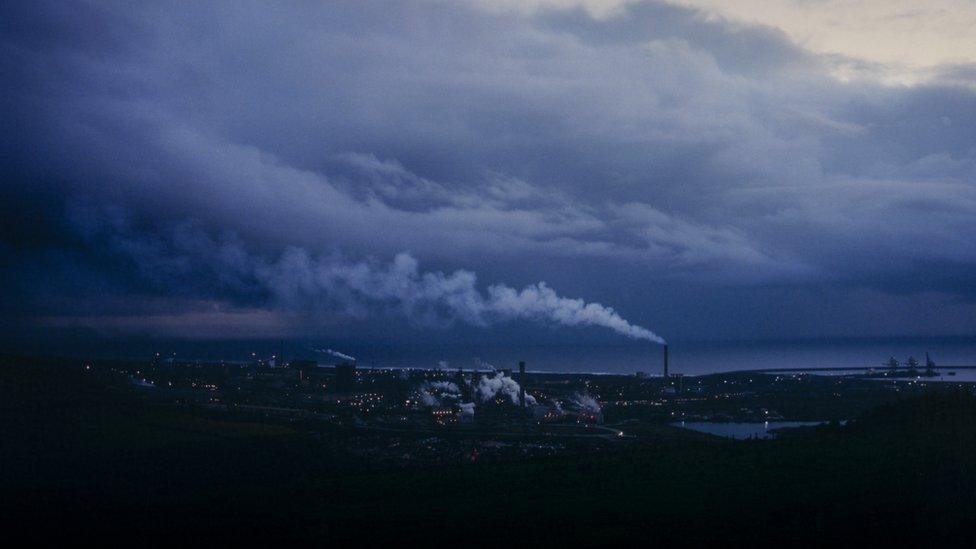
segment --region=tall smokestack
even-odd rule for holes
[[[669,347],[667,343],[663,347],[663,374],[666,382],[669,374]]]
[[[519,392],[519,403],[520,407],[525,408],[525,362],[520,360],[518,364],[519,368],[519,385],[520,387]]]

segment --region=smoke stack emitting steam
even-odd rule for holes
[[[482,401],[489,401],[500,395],[508,397],[511,403],[518,406],[523,398],[526,404],[534,406],[538,403],[535,398],[531,395],[524,394],[518,382],[511,378],[506,376],[503,372],[497,372],[492,376],[487,376],[481,377],[473,387],[475,393],[479,396]]]
[[[501,284],[490,285],[485,294],[477,288],[477,276],[470,271],[458,270],[449,274],[437,271],[421,273],[417,260],[407,253],[397,254],[389,265],[379,265],[372,261],[353,263],[336,256],[311,257],[305,250],[291,248],[274,264],[259,264],[254,273],[282,303],[314,303],[329,299],[354,314],[365,315],[371,308],[386,311],[398,311],[410,320],[419,324],[449,324],[457,321],[476,326],[488,326],[506,321],[519,320],[547,321],[569,326],[602,326],[628,337],[664,344],[664,340],[648,329],[632,324],[623,318],[612,308],[599,304],[560,296],[543,282],[528,285],[520,290]]]
[[[476,326],[488,326],[506,321],[525,320],[552,322],[568,326],[601,326],[631,338],[665,344],[664,339],[649,330],[630,323],[610,307],[560,296],[543,282],[528,285],[520,290],[503,284],[489,285],[484,293],[478,289],[476,274],[460,269],[449,274],[440,271],[420,272],[417,259],[406,253],[398,253],[388,265],[370,261],[352,262],[337,254],[316,256],[301,248],[288,247],[275,260],[252,254],[242,247],[240,241],[229,237],[216,239],[202,229],[183,225],[176,230],[148,237],[133,236],[114,226],[107,226],[120,250],[155,250],[155,255],[140,254],[133,257],[149,271],[169,272],[174,264],[204,265],[210,271],[227,276],[212,281],[216,284],[229,284],[235,290],[255,283],[269,295],[271,303],[287,309],[328,310],[364,317],[372,313],[398,312],[412,322],[423,325],[441,325],[460,322]],[[350,360],[346,355],[326,350],[330,354]]]

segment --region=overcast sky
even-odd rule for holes
[[[537,313],[511,315],[515,301],[498,302],[488,286],[504,284],[518,290],[541,281],[560,295],[601,303],[635,324],[679,340],[972,335],[976,332],[976,10],[973,1],[905,1],[788,0],[637,2],[354,2],[5,2],[0,9],[0,269],[3,327],[8,333],[81,333],[201,338],[339,335],[368,342],[424,335],[446,341],[471,328],[487,341],[536,338],[626,337],[570,319],[556,335]]]

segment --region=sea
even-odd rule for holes
[[[192,341],[147,340],[107,342],[96,346],[86,342],[75,345],[74,353],[62,352],[58,354],[126,358],[148,358],[158,353],[183,359],[242,361],[283,353],[286,358],[314,359],[324,365],[338,362],[334,356],[316,350],[332,349],[356,358],[360,367],[370,368],[517,369],[518,361],[526,361],[527,371],[632,375],[641,372],[653,376],[662,372],[663,348],[658,344],[625,340],[618,343],[532,344],[505,343],[459,344],[418,342],[407,345],[376,341],[355,343],[321,338],[300,340]],[[952,367],[976,366],[976,336],[944,338],[839,339],[716,342],[672,341],[669,346],[670,373],[696,375],[758,369],[881,368],[891,356],[904,364],[911,355],[924,365],[927,353],[948,380],[976,380],[976,370],[958,369],[955,376],[947,376]],[[819,372],[823,375],[844,375],[844,371]],[[50,354],[49,346],[30,354]]]
[[[821,375],[846,375],[867,368],[883,369],[889,357],[894,357],[904,364],[912,355],[924,366],[927,352],[947,380],[976,381],[976,370],[965,369],[951,370],[952,366],[976,366],[976,339],[954,339],[773,341],[747,342],[677,342],[669,344],[669,372],[687,375],[702,375],[714,373],[764,369],[810,369]],[[496,368],[517,368],[518,361],[525,361],[529,371],[610,374],[637,374],[660,375],[663,369],[663,348],[657,344],[627,345],[567,345],[443,348],[423,349],[369,348],[351,349],[348,353],[356,356],[361,366],[389,367],[480,368],[490,365]],[[836,368],[841,370],[823,372],[822,368]],[[948,376],[948,371],[954,371],[955,376]]]

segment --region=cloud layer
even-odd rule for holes
[[[848,328],[852,335],[929,332],[972,333],[976,328],[972,283],[976,262],[976,100],[967,60],[927,69],[932,76],[912,86],[890,86],[867,77],[844,81],[836,77],[837,57],[796,44],[790,31],[705,16],[707,12],[666,3],[638,2],[603,11],[547,4],[528,10],[507,5],[366,1],[290,10],[263,3],[133,7],[127,3],[39,4],[3,7],[2,167],[3,283],[17,296],[3,306],[8,321],[64,324],[80,314],[94,327],[119,315],[169,315],[176,334],[180,317],[209,304],[242,312],[239,321],[287,332],[289,320],[279,316],[317,302],[321,321],[362,313],[340,291],[311,299],[298,282],[275,279],[276,271],[339,256],[349,265],[401,265],[406,251],[436,272],[478,272],[483,283],[463,281],[499,315],[513,302],[572,324],[617,325],[619,317],[594,318],[586,308],[557,313],[543,280],[564,292],[611,304],[639,324],[667,326],[680,334],[739,335],[732,323],[762,325],[775,313],[798,335],[817,334],[823,315],[805,313],[827,294],[837,317],[863,319]],[[943,307],[953,315],[934,327],[905,315],[904,302],[928,319]],[[777,312],[773,295],[795,295],[795,309]],[[525,291],[491,290],[493,280]],[[694,313],[701,308],[714,308],[707,322]],[[252,267],[268,264],[263,280]],[[704,299],[710,304],[669,308]]]

